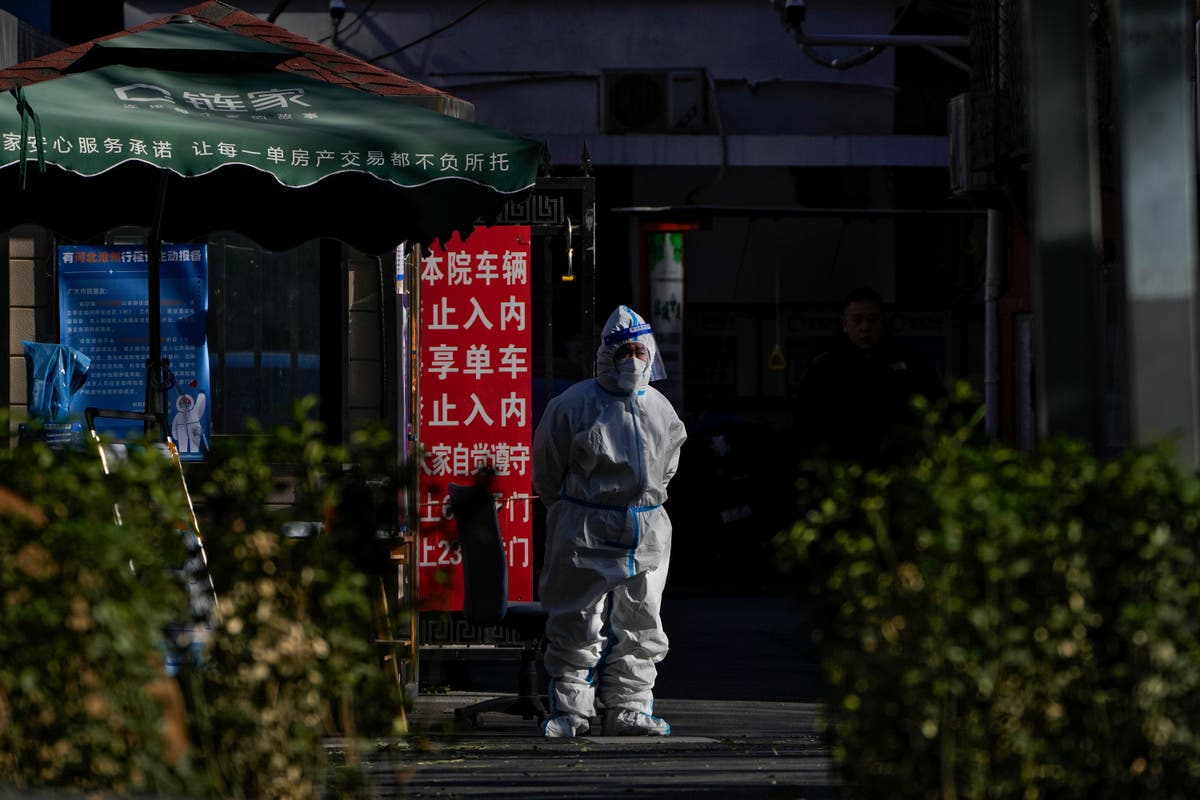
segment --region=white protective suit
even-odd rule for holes
[[[539,585],[541,602],[548,612],[545,666],[550,677],[550,703],[553,714],[570,714],[587,719],[596,715],[596,687],[601,705],[651,714],[657,663],[665,657],[669,645],[660,620],[661,599],[670,561],[672,527],[662,504],[667,498],[667,485],[675,473],[686,432],[671,403],[648,382],[662,371],[650,326],[632,310],[622,305],[608,318],[596,360],[597,379],[581,381],[550,401],[534,435],[533,484],[548,511],[545,558]],[[616,348],[632,339],[646,346],[651,358],[641,366],[636,388],[621,391],[613,358]]]

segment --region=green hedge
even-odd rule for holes
[[[293,424],[226,445],[209,459],[208,472],[197,481],[210,531],[210,564],[221,600],[222,623],[212,637],[209,668],[189,677],[202,751],[217,756],[208,760],[208,776],[221,798],[304,798],[322,794],[325,782],[336,785],[335,797],[370,796],[355,744],[361,736],[391,736],[404,732],[397,687],[391,685],[375,651],[371,598],[377,587],[372,583],[387,564],[377,533],[381,522],[397,522],[396,495],[399,477],[394,442],[380,430],[355,432],[350,448],[323,443],[323,427],[308,418],[312,400],[299,406]],[[320,522],[325,531],[315,538],[292,539],[280,534],[282,519],[265,504],[282,463],[289,465],[297,501],[288,518]],[[349,739],[345,764],[336,768],[326,761],[321,739],[334,735]]]
[[[1178,469],[1168,448],[1098,458],[1079,442],[1057,439],[1029,454],[982,437],[971,391],[959,385],[937,410],[917,404],[927,418],[925,431],[901,464],[872,472],[853,465],[812,465],[799,482],[801,519],[779,538],[781,556],[811,590],[827,692],[829,735],[850,798],[1186,798],[1200,788],[1200,571],[1197,563],[1200,481]]]
[[[189,473],[222,613],[202,666],[185,670],[177,683],[164,678],[162,625],[188,618],[186,594],[167,570],[187,558],[178,529],[186,511],[173,465],[153,451],[136,448],[112,476],[104,476],[94,449],[55,451],[38,444],[0,450],[0,792],[51,786],[108,793],[290,798],[371,794],[353,744],[364,736],[402,733],[399,695],[376,660],[371,599],[382,560],[377,523],[396,519],[397,469],[394,443],[380,431],[356,433],[350,447],[328,446],[307,402],[298,408],[293,424],[240,441],[219,441],[207,463]],[[283,463],[289,465],[301,501],[289,517],[323,522],[325,533],[310,539],[288,539],[279,532],[284,519],[264,505]],[[327,764],[323,737],[347,737],[344,765]],[[169,708],[173,698],[186,707],[183,731],[190,741],[182,753]],[[120,509],[122,525],[114,523],[114,504]]]
[[[187,761],[168,762],[162,705],[155,698],[164,677],[161,628],[169,619],[186,619],[186,599],[168,574],[167,567],[186,558],[173,524],[185,512],[176,495],[163,489],[161,457],[136,450],[119,473],[106,478],[96,453],[55,452],[39,444],[0,450],[0,784],[21,788],[50,785],[119,791],[179,791],[189,777]],[[114,504],[119,504],[125,526],[114,521]]]

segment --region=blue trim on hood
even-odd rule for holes
[[[652,326],[647,321],[630,327],[616,330],[605,335],[603,339],[605,345],[610,345],[636,338],[642,335],[648,334],[653,335]]]

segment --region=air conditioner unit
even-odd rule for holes
[[[607,133],[711,133],[716,131],[716,121],[711,109],[709,78],[703,69],[613,69],[601,73],[601,129]]]

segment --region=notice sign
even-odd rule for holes
[[[454,521],[447,516],[450,483],[471,484],[478,469],[489,468],[495,472],[492,484],[509,565],[508,600],[532,601],[531,395],[531,338],[530,229],[526,226],[476,227],[465,243],[455,234],[447,243],[434,243],[419,267],[420,295],[420,328],[418,438],[420,446],[419,602],[423,610],[462,610],[463,602],[461,558]]]
[[[61,246],[57,251],[61,343],[75,348],[92,358],[87,380],[72,405],[81,410],[89,406],[140,412],[144,410],[149,344],[149,303],[148,256],[145,246]],[[211,416],[208,407],[210,384],[206,331],[208,300],[206,246],[202,245],[162,245],[160,280],[162,354],[168,359],[176,381],[167,393],[168,428],[183,460],[202,460],[211,432]],[[121,436],[141,432],[141,424],[98,418],[96,428]]]
[[[655,385],[679,410],[683,405],[683,335],[684,291],[684,248],[682,231],[661,230],[648,233],[646,242],[651,302],[651,320],[655,342],[659,349],[667,375],[666,379]]]

